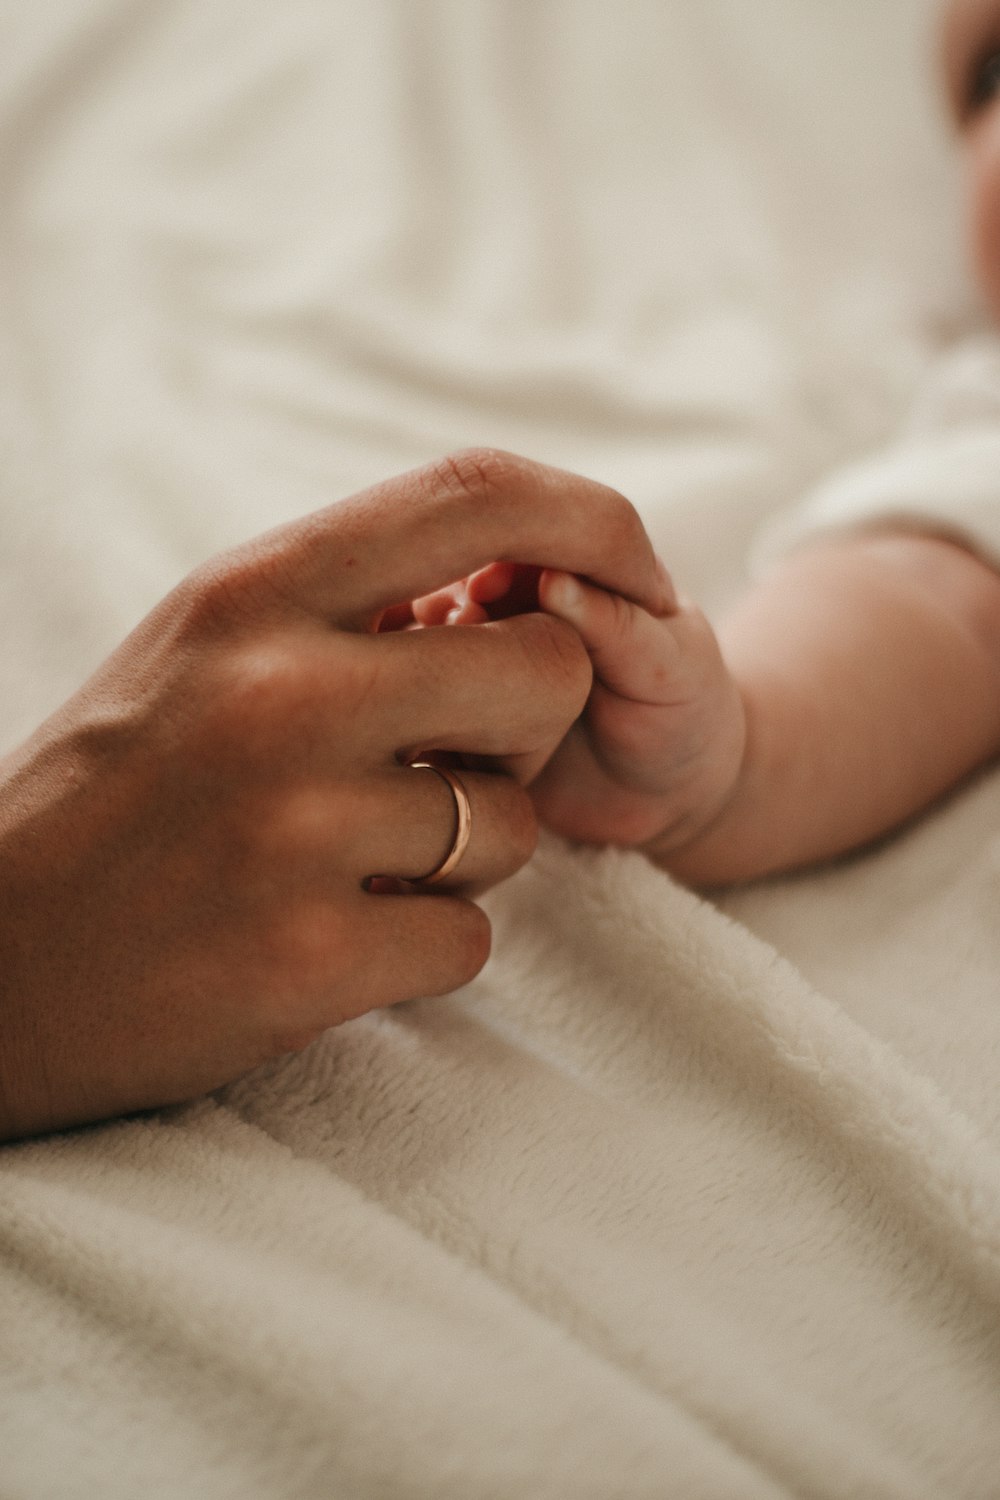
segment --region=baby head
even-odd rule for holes
[[[973,258],[978,280],[996,319],[1000,320],[1000,0],[950,0],[945,13],[943,32],[943,56],[950,104],[962,137],[967,163]]]

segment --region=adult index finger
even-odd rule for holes
[[[538,612],[493,623],[364,637],[353,641],[353,652],[377,668],[379,691],[353,725],[351,740],[377,762],[396,757],[411,760],[430,750],[443,750],[494,758],[529,754],[545,746],[551,751],[583,708],[593,679],[588,656],[576,631],[551,616]],[[336,723],[341,709],[335,693],[330,694],[328,741],[337,743]]]
[[[269,548],[284,586],[305,607],[346,628],[367,629],[374,615],[389,605],[424,595],[495,560],[534,564],[579,573],[656,613],[667,603],[651,545],[633,505],[614,490],[591,480],[491,448],[460,453],[384,482],[269,534],[260,541]]]

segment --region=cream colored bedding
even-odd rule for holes
[[[988,774],[895,840],[841,866],[702,902],[635,857],[545,844],[530,869],[490,897],[496,956],[466,993],[367,1018],[195,1106],[0,1151],[0,1494],[7,1500],[259,1497],[560,1497],[880,1497],[1000,1496],[1000,778]],[[679,582],[715,610],[739,587],[757,528],[829,471],[889,436],[939,348],[977,325],[959,250],[957,177],[931,88],[929,0],[492,0],[51,0],[0,4],[0,696],[7,744],[55,706],[184,571],[230,542],[460,444],[491,442],[604,478],[634,498]]]

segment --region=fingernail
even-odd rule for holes
[[[584,593],[578,581],[572,574],[563,573],[555,576],[549,586],[549,596],[550,604],[554,603],[556,612],[572,616],[581,614],[584,604]]]

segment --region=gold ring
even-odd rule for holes
[[[414,883],[433,884],[442,881],[454,871],[463,856],[469,841],[472,821],[470,800],[464,784],[455,772],[427,761],[415,761],[410,763],[412,769],[426,769],[433,772],[446,782],[454,798],[456,817],[456,829],[452,846],[441,864]]]

